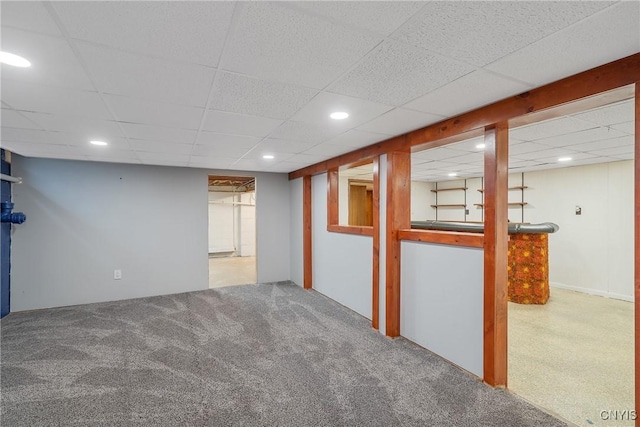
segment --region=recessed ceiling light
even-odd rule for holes
[[[570,157],[562,157],[558,158],[558,161],[561,162],[565,162],[570,161],[573,159]]]
[[[89,142],[91,143],[91,144],[99,146],[104,146],[108,145],[108,143],[103,141],[95,140],[93,140]]]
[[[274,159],[274,156],[272,155],[263,155],[263,159],[265,159],[269,160]]]
[[[0,51],[0,63],[2,63],[18,67],[30,67],[31,65],[30,61],[29,61],[24,58],[14,54],[7,52]]]
[[[476,147],[478,149],[483,149],[487,146],[486,145],[485,143],[479,143],[481,144],[477,144]]]
[[[349,117],[349,114],[345,112],[334,112],[330,114],[330,118],[334,119],[335,120],[341,120],[345,119]]]
[[[453,177],[457,176],[458,174],[454,172],[450,172],[452,173],[448,173],[448,176]]]

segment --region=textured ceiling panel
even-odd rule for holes
[[[243,115],[214,110],[207,110],[202,130],[214,131],[223,133],[261,137],[266,136],[284,122],[282,120],[263,117]]]
[[[3,27],[9,27],[22,29],[56,36],[60,36],[61,32],[42,2],[32,1],[3,1],[1,5],[1,14],[0,18]]]
[[[241,75],[223,72],[218,72],[215,81],[209,108],[219,110],[241,114],[259,116],[278,119],[287,119],[291,116],[316,95],[317,91],[299,86],[261,80]]]
[[[122,137],[123,134],[117,122],[111,121],[80,117],[61,115],[57,115],[25,112],[24,115],[29,118],[42,125],[43,128],[51,131],[73,133],[85,136],[87,142],[94,139],[103,140],[114,137]]]
[[[462,113],[526,91],[533,87],[522,84],[483,70],[477,70],[454,81],[403,106],[405,108],[442,115],[447,117],[457,115]],[[468,96],[472,93],[473,97]]]
[[[212,66],[217,66],[235,4],[228,2],[143,2],[106,1],[104,2],[56,2],[52,4],[71,37],[94,42],[125,50]]]
[[[395,136],[443,120],[443,116],[403,109],[396,108],[363,125],[359,126],[357,130],[361,130],[385,134],[391,136]]]
[[[269,80],[276,80],[321,89],[347,70],[352,65],[380,42],[383,37],[364,34],[289,8],[283,7],[277,2],[242,2],[235,28],[230,35],[221,64],[223,69],[237,72]]]
[[[583,145],[592,141],[597,141],[626,135],[622,132],[606,127],[597,127],[594,128],[567,134],[535,140],[536,143],[557,147],[561,147],[566,146],[570,148],[575,144],[579,144]]]
[[[328,144],[347,147],[352,147],[351,149],[368,145],[388,139],[388,135],[378,133],[355,130],[350,130],[327,141]]]
[[[573,115],[573,117],[602,125],[617,124],[634,120],[634,107],[632,99],[623,102],[588,111],[586,112]]]
[[[577,119],[570,117],[563,117],[551,120],[510,130],[510,136],[525,141],[531,141],[570,133],[593,128],[598,127],[596,124]]]
[[[235,135],[226,134],[214,132],[200,132],[195,142],[200,145],[205,145],[214,146],[225,145],[244,148],[248,149],[258,144],[261,139],[255,137]]]
[[[120,125],[124,131],[125,135],[130,138],[154,141],[167,142],[185,144],[192,144],[198,131],[175,128],[143,125],[128,123],[120,123]]]
[[[2,99],[17,110],[54,114],[89,117],[99,119],[111,119],[111,115],[104,104],[99,94],[95,92],[83,91],[29,84],[18,82],[2,85]]]
[[[408,1],[396,2],[347,1],[309,1],[288,3],[286,4],[346,26],[373,32],[387,36],[397,29],[424,6],[424,2],[412,2]]]
[[[409,45],[392,41],[385,41],[365,58],[352,70],[329,87],[328,91],[366,99],[388,105],[399,106],[430,91],[446,84],[472,71],[472,67]]]
[[[32,129],[39,129],[42,127],[40,125],[27,118],[23,115],[15,111],[8,109],[2,109],[0,113],[0,122],[3,127],[19,128]]]
[[[294,141],[304,143],[317,144],[328,140],[342,133],[346,129],[318,125],[290,120],[284,123],[270,134],[270,138]]]
[[[346,130],[358,126],[371,120],[394,108],[386,105],[334,93],[321,92],[316,96],[293,116],[292,120],[300,121],[330,128]],[[330,118],[330,114],[334,112],[348,112],[349,117],[343,120],[335,120]]]
[[[491,64],[487,68],[539,86],[635,53],[640,51],[640,1],[624,1],[575,25],[567,28]],[[573,6],[577,2],[566,2]]]
[[[134,97],[205,108],[208,95],[215,73],[212,68],[127,53],[115,49],[92,45],[85,43],[77,43],[78,49],[98,90],[105,93]]]
[[[133,139],[129,141],[129,143],[132,149],[139,152],[150,152],[163,153],[169,152],[179,154],[190,154],[193,147],[191,144],[176,144],[164,142],[151,141],[141,140],[137,140]]]
[[[8,28],[2,28],[1,49],[27,58],[33,64],[28,68],[20,68],[2,65],[2,78],[4,85],[13,80],[17,81],[63,87],[87,90],[94,90],[92,85],[69,45],[64,39]]]
[[[393,36],[401,41],[479,66],[483,66],[580,20],[611,4],[601,2],[502,2],[428,2],[423,10],[398,32]]]
[[[260,158],[264,155],[275,155],[277,161],[285,160],[282,155],[285,154],[299,154],[304,152],[313,146],[313,144],[303,143],[292,141],[273,139],[268,138],[260,142],[248,155],[249,158]]]
[[[110,107],[118,121],[150,125],[173,127],[185,129],[198,129],[204,110],[197,108],[178,105],[154,102],[133,98],[110,95],[104,95],[104,98]]]

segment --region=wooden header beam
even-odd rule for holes
[[[494,103],[443,121],[357,150],[289,173],[289,180],[309,175],[319,174],[328,170],[376,156],[397,151],[409,151],[413,146],[421,145],[426,149],[440,146],[439,140],[470,131],[513,119],[517,117],[536,112],[635,83],[640,80],[640,52],[627,57],[560,80],[532,90]]]

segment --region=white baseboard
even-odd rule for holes
[[[556,282],[550,282],[550,287],[569,290],[583,293],[615,299],[631,302],[635,302],[633,296],[626,295],[598,290],[568,285]]]

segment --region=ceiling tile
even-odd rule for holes
[[[299,154],[297,154],[287,159],[287,162],[293,163],[297,163],[307,165],[318,163],[327,159],[327,156],[309,154],[306,152]]]
[[[66,40],[60,38],[38,34],[10,28],[2,28],[1,49],[24,57],[32,63],[31,67],[21,68],[5,65],[1,65],[3,85],[7,85],[9,80],[85,90],[94,90],[93,86]]]
[[[511,129],[509,135],[521,140],[528,141],[533,141],[588,129],[598,127],[595,124],[570,117],[561,117],[559,118],[540,122],[529,125]]]
[[[450,161],[457,163],[474,163],[483,164],[484,160],[484,152],[477,152],[475,153],[471,153],[465,154],[447,159]]]
[[[204,110],[199,108],[185,106],[144,100],[139,99],[105,94],[103,97],[113,112],[116,119],[119,121],[141,124],[165,126],[186,129],[198,129],[199,127]]]
[[[573,145],[567,147],[565,148],[572,149],[578,151],[590,151],[621,146],[633,144],[633,136],[629,135],[625,135],[620,137],[604,139],[600,140]]]
[[[321,92],[295,114],[291,119],[294,120],[319,125],[324,127],[345,130],[356,127],[371,120],[392,109],[393,107],[357,98],[331,93]],[[349,118],[342,120],[334,120],[329,117],[332,112],[348,112]]]
[[[161,153],[147,152],[136,152],[137,155],[141,162],[145,164],[166,165],[186,165],[189,160],[189,155],[187,154]]]
[[[424,161],[430,161],[454,158],[464,155],[465,153],[459,150],[453,150],[447,147],[441,147],[432,149],[420,151],[412,153],[411,157],[416,159],[420,159]]]
[[[640,51],[640,16],[639,11],[640,3],[635,1],[623,1],[593,16],[499,60],[486,68],[538,86],[551,82],[632,54]],[[573,6],[579,4],[573,1],[565,4]],[[552,64],[552,66],[541,66],[541,64]],[[594,2],[580,2],[581,5]],[[538,4],[547,4],[546,1]]]
[[[283,120],[225,112],[214,110],[207,110],[203,126],[203,130],[212,131],[230,134],[264,137],[270,133],[276,128],[283,123]]]
[[[52,136],[57,140],[63,141],[70,146],[75,146],[87,151],[89,153],[99,153],[103,154],[107,153],[118,152],[124,150],[131,150],[131,147],[128,141],[124,138],[113,137],[102,139],[109,144],[106,146],[97,146],[90,144],[89,140],[78,134],[58,132],[51,132]]]
[[[625,136],[625,133],[605,127],[596,127],[594,128],[585,130],[553,137],[540,139],[534,141],[537,143],[555,147],[563,147],[565,146],[571,149],[581,150],[581,146],[589,142],[618,137]]]
[[[132,54],[110,48],[79,42],[77,46],[80,53],[97,88],[100,92],[199,107],[206,107],[208,95],[215,73],[214,69],[202,66]]]
[[[346,153],[353,150],[354,148],[350,146],[342,145],[337,145],[326,143],[321,143],[303,152],[306,154],[333,157]]]
[[[611,126],[611,128],[619,131],[624,132],[630,135],[634,135],[635,133],[635,122],[633,121],[628,121],[630,122],[621,123],[614,125]]]
[[[424,6],[423,2],[404,1],[400,2],[391,2],[351,1],[345,2],[331,1],[311,1],[307,2],[294,2],[286,4],[330,20],[349,27],[377,33],[388,36]]]
[[[139,140],[134,139],[129,141],[132,149],[139,152],[149,152],[179,154],[190,154],[194,145],[190,144],[179,144],[163,142]]]
[[[627,100],[622,102],[591,110],[586,112],[573,115],[573,117],[595,123],[601,125],[608,125],[619,124],[625,122],[629,122],[634,120],[634,107],[633,100]]]
[[[195,142],[200,145],[214,146],[225,145],[244,148],[247,149],[254,147],[261,141],[261,138],[247,136],[233,135],[214,132],[199,132]]]
[[[22,128],[31,129],[41,129],[40,125],[27,118],[20,113],[13,110],[2,108],[0,115],[0,124],[4,127]]]
[[[1,22],[3,27],[12,27],[56,36],[60,36],[61,33],[57,25],[52,19],[47,10],[42,2],[30,1],[2,1]]]
[[[361,33],[296,10],[282,6],[277,2],[246,2],[241,4],[234,30],[230,33],[224,55],[221,62],[221,68],[269,80],[283,81],[299,85],[321,89],[337,78],[381,41],[382,37]]]
[[[303,153],[314,145],[290,141],[267,138],[260,142],[247,156],[249,158],[262,158],[262,156],[267,154],[276,155],[276,160],[280,161],[286,159],[281,156],[285,154],[289,157],[295,154]]]
[[[256,171],[262,171],[267,170],[272,167],[277,163],[272,160],[265,160],[261,158],[243,158],[233,163],[229,168],[233,170]],[[291,157],[293,155],[289,154],[285,156]]]
[[[269,137],[275,139],[294,141],[301,143],[314,144],[324,142],[344,132],[344,129],[321,126],[313,124],[289,120],[284,123],[271,133]]]
[[[590,151],[590,153],[600,156],[613,156],[626,155],[634,152],[634,145],[623,145],[625,146],[620,146],[603,149]]]
[[[391,41],[385,41],[364,58],[356,67],[338,80],[328,88],[329,91],[365,99],[388,105],[399,106],[442,86],[472,71],[472,67],[454,61],[402,43]]]
[[[8,141],[2,140],[2,148],[21,155],[30,156],[36,153],[39,155],[60,154],[58,155],[79,154],[73,149],[66,145],[32,142]]]
[[[550,146],[535,143],[531,142],[520,144],[513,146],[509,146],[509,156],[518,156],[524,154],[541,151],[548,150]]]
[[[503,99],[529,90],[531,87],[483,70],[476,70],[421,97],[404,105],[403,108],[438,114],[449,117],[484,106]],[[469,96],[473,92],[473,97]]]
[[[634,152],[629,152],[631,153],[625,153],[617,155],[611,156],[613,157],[617,160],[634,160]]]
[[[168,1],[148,2],[119,2],[56,2],[52,3],[70,36],[74,38],[98,43],[125,50],[212,66],[217,66],[235,5],[231,2],[172,2]]]
[[[23,114],[30,119],[42,125],[44,129],[52,131],[71,133],[86,136],[86,140],[95,139],[106,139],[112,137],[119,137],[123,136],[120,128],[117,122],[104,120],[97,120],[89,118],[63,115],[57,114],[49,114],[24,112]]]
[[[3,144],[10,141],[13,142],[26,142],[30,143],[53,144],[66,145],[66,142],[53,138],[50,132],[40,130],[2,127],[0,130],[0,138]]]
[[[279,119],[288,119],[297,111],[317,94],[315,90],[289,84],[270,82],[249,77],[225,72],[218,72],[215,80],[209,108],[213,109],[242,114]]]
[[[358,130],[350,130],[327,141],[328,145],[329,144],[345,147],[351,147],[351,150],[385,140],[390,137],[386,134],[370,132]]]
[[[196,145],[193,147],[192,156],[209,157],[218,157],[239,159],[248,153],[252,149],[238,146],[219,144],[213,144],[211,145]]]
[[[611,4],[601,2],[429,2],[418,14],[392,36],[398,40],[479,66],[485,65],[576,22]]]
[[[98,93],[94,92],[52,87],[12,81],[11,84],[2,84],[2,99],[17,110],[44,113],[88,117],[107,120],[112,118],[102,99]]]
[[[396,108],[363,125],[359,126],[357,130],[362,130],[380,133],[392,136],[396,136],[443,120],[442,116],[409,110]]]
[[[276,164],[272,166],[268,169],[269,172],[280,173],[288,173],[304,167],[308,164],[305,163],[284,161]]]
[[[164,142],[187,144],[192,144],[197,134],[197,130],[188,130],[176,128],[143,125],[130,123],[119,123],[128,138]]]
[[[545,150],[535,151],[527,153],[514,154],[514,158],[521,160],[534,160],[545,159],[551,157],[557,158],[559,157],[570,156],[570,157],[576,154],[576,151],[563,148],[548,148]]]

